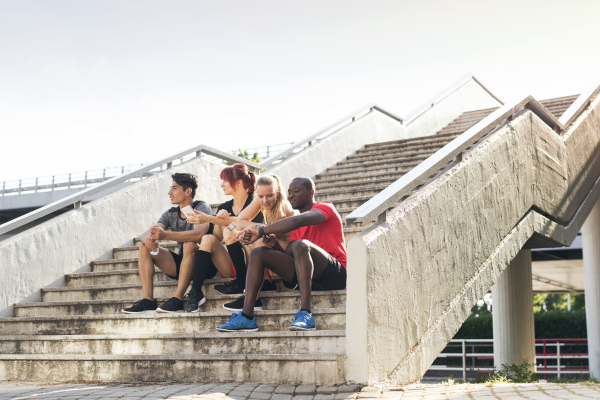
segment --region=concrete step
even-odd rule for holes
[[[369,157],[397,155],[411,154],[416,151],[429,151],[441,148],[459,135],[449,135],[451,136],[433,137],[437,140],[429,140],[425,143],[405,144],[389,145],[385,147],[379,148],[364,149],[358,150],[355,154],[348,157],[347,160],[358,160]]]
[[[436,135],[432,134],[432,135],[418,137],[416,138],[410,138],[398,140],[368,144],[363,147],[363,148],[358,150],[357,153],[361,152],[365,152],[372,151],[375,149],[387,150],[393,148],[402,148],[407,145],[417,142],[437,141],[447,136],[453,136],[451,135]]]
[[[131,333],[124,335],[34,335],[0,336],[0,354],[87,354],[104,355],[113,354],[117,355],[202,354],[345,354],[345,331],[335,330],[312,331],[234,332],[187,333],[181,334],[145,334]]]
[[[358,177],[341,181],[332,179],[327,181],[315,181],[316,189],[316,193],[329,189],[361,186],[363,185],[367,186],[374,185],[384,185],[388,186],[395,181],[404,175],[403,173],[399,173],[380,177],[376,176]]]
[[[96,261],[90,262],[91,271],[95,273],[120,271],[127,270],[138,270],[138,260],[137,256],[131,258],[115,259]],[[81,274],[65,274],[65,280],[68,284],[69,280],[73,279],[77,279]]]
[[[132,267],[128,269],[81,273],[69,274],[65,275],[65,282],[67,287],[97,286],[102,285],[136,284],[140,283],[138,271],[138,260],[128,259],[127,263],[123,265],[119,263],[115,263],[119,266]],[[170,278],[157,268],[155,266],[154,282],[173,282],[174,280]]]
[[[0,376],[1,380],[60,381],[157,382],[173,381],[186,382],[247,382],[332,385],[344,383],[344,356],[339,354],[305,355],[272,354],[268,355],[253,354],[217,355],[204,354],[156,355],[57,355],[0,355]]]
[[[139,333],[152,334],[216,332],[215,327],[228,321],[232,313],[227,311],[217,312],[184,313],[170,314],[160,313],[97,315],[90,316],[84,315],[49,317],[13,317],[0,319],[0,335],[78,335],[101,334],[124,334]],[[257,323],[260,331],[287,331],[294,315],[298,310],[265,310],[256,312]],[[332,308],[330,309],[313,309],[313,314],[317,330],[345,330],[345,308]]]
[[[104,315],[120,313],[122,309],[130,306],[142,298],[140,297],[132,298],[108,300],[62,301],[52,302],[18,303],[13,307],[13,317],[32,317],[74,315]],[[279,293],[261,293],[264,310],[300,310],[300,294],[296,291]],[[345,308],[346,296],[346,290],[324,292],[318,291],[312,292],[311,303],[313,308]],[[207,295],[207,301],[199,309],[204,312],[217,311],[224,311],[223,304],[233,301],[240,295],[217,295]],[[158,305],[164,302],[168,298],[157,298]]]
[[[369,183],[373,180],[380,179],[396,180],[407,172],[403,170],[402,170],[385,173],[373,173],[368,171],[364,172],[358,172],[350,174],[330,174],[324,173],[315,178],[315,183],[318,189],[322,184],[326,187],[336,187],[336,183],[344,183],[349,182],[353,184],[358,185]],[[408,167],[404,170],[409,171]]]
[[[360,197],[367,196],[372,197],[387,187],[389,185],[372,185],[368,186],[360,186],[340,188],[324,190],[319,192],[315,192],[315,199],[320,202],[326,201],[330,201],[346,199],[351,199],[355,197]]]
[[[42,302],[48,302],[59,301],[66,302],[70,301],[74,302],[92,300],[109,300],[132,299],[142,299],[141,285],[138,278],[137,283],[126,283],[87,285],[47,288],[41,290],[42,298]],[[171,298],[177,288],[177,281],[170,279],[166,281],[155,281],[154,286],[154,296],[157,298]],[[207,295],[215,295],[214,285],[230,282],[231,278],[224,279],[210,279],[205,281],[203,287],[203,292]],[[135,273],[120,275],[130,277],[135,280]]]
[[[368,168],[373,166],[386,167],[400,165],[416,165],[429,157],[434,152],[428,152],[426,153],[420,153],[407,156],[391,157],[381,161],[375,159],[358,162],[341,162],[332,167],[328,168],[326,172],[337,172],[341,170],[358,169]]]
[[[139,244],[136,246],[118,247],[113,249],[113,259],[124,259],[137,258],[139,254]],[[162,244],[161,246],[178,254],[178,245],[175,243]]]
[[[392,173],[400,173],[398,172],[406,173],[415,167],[425,159],[420,157],[410,160],[412,161],[391,162],[384,164],[376,164],[371,166],[357,167],[332,168],[322,174],[317,175],[318,179],[325,176],[329,178],[334,177],[342,179],[346,176],[370,174],[375,175],[386,175]]]

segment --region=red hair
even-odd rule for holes
[[[241,163],[237,163],[230,167],[227,167],[222,170],[220,174],[220,178],[225,181],[229,182],[231,186],[235,188],[235,185],[238,180],[241,180],[245,189],[248,194],[253,194],[255,190],[256,176],[253,171],[249,171],[246,165]]]

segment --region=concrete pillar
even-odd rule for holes
[[[600,200],[593,208],[590,214],[582,226],[582,240],[584,279],[587,331],[590,374],[596,378],[600,377],[600,271]]]
[[[531,253],[527,248],[519,252],[515,258],[501,275],[492,288],[493,335],[494,343],[494,364],[498,369],[504,364],[509,366],[513,364],[519,364],[525,361],[531,364],[535,364],[535,341],[533,303]]]

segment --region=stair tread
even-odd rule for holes
[[[295,360],[335,360],[343,354],[211,354],[194,353],[190,354],[173,354],[141,355],[115,354],[107,355],[85,354],[0,354],[0,360],[179,360],[202,361],[214,360],[221,361],[250,360],[278,361]]]
[[[221,332],[217,331],[213,332],[195,333],[166,333],[144,334],[135,333],[131,334],[101,334],[79,335],[0,335],[0,341],[17,341],[35,340],[39,341],[44,340],[112,340],[123,339],[127,340],[144,339],[193,339],[197,338],[201,339],[222,338],[275,337],[336,337],[345,336],[345,330],[325,330],[303,331],[267,331],[245,332]]]

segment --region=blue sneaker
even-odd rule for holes
[[[241,311],[233,314],[228,322],[224,324],[217,326],[218,331],[232,332],[237,331],[258,331],[255,316],[251,321],[242,315]]]
[[[289,329],[293,331],[300,330],[316,330],[314,319],[311,314],[305,311],[298,311],[295,315],[293,319],[293,323],[290,325]]]

